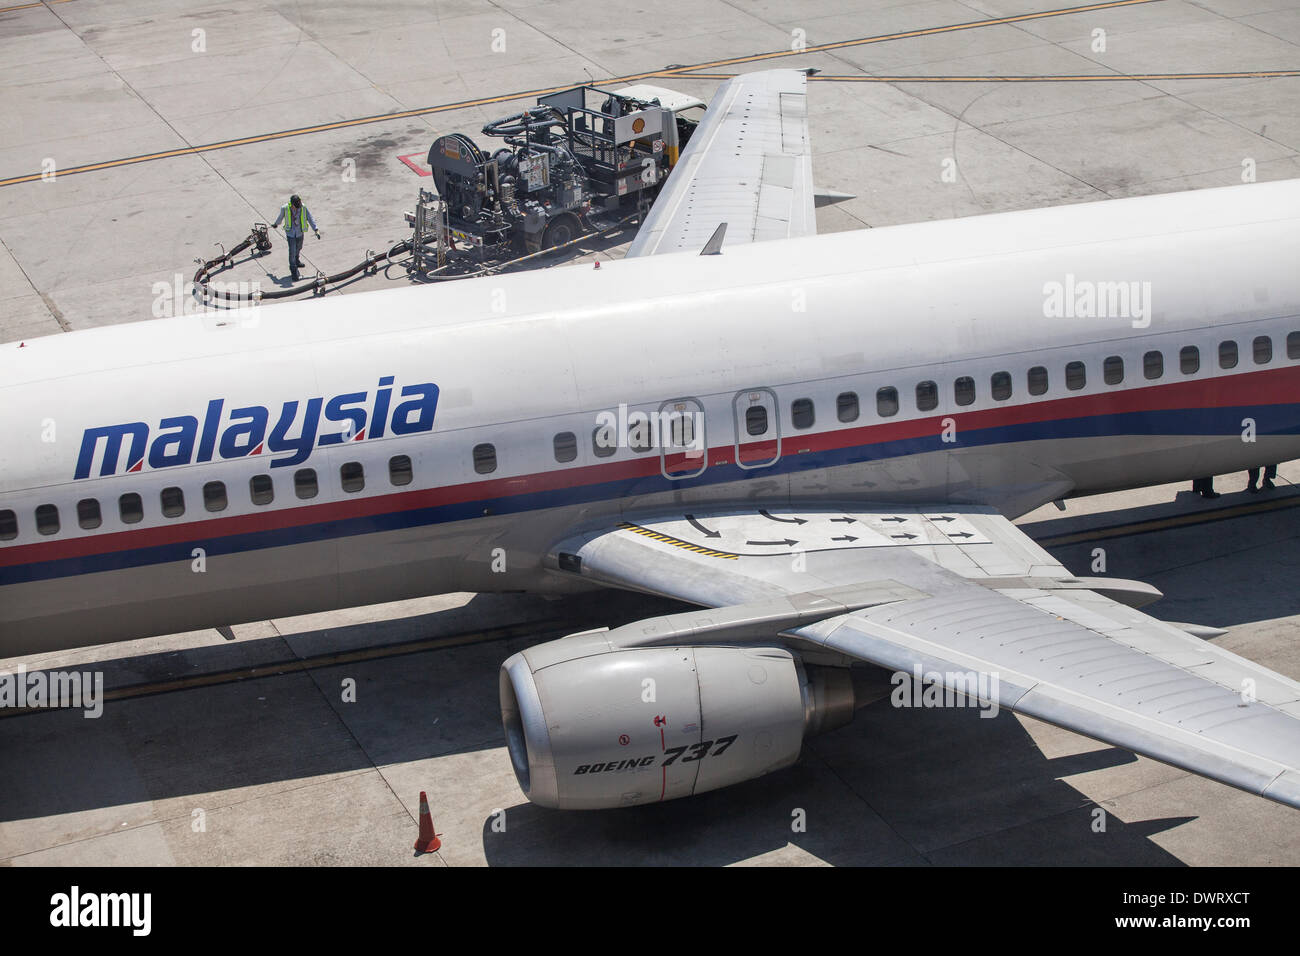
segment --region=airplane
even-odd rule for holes
[[[850,720],[855,705],[851,665],[865,661],[942,691],[1037,718],[1291,806],[1300,806],[1300,684],[1202,639],[1208,630],[1163,622],[1138,610],[1160,594],[1142,582],[1074,575],[1010,522],[1048,501],[1236,471],[1300,457],[1300,179],[816,235],[804,73],[774,69],[724,83],[623,260],[127,324],[0,345],[0,653],[12,656],[457,591],[568,594],[610,587],[673,597],[698,608],[532,646],[502,663],[499,688],[507,750],[526,798],[546,808],[599,809],[677,799],[754,778],[794,763],[806,738]]]

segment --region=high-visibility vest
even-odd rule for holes
[[[308,227],[305,203],[299,207],[299,225],[300,231],[305,235]],[[292,226],[292,208],[291,204],[286,204],[283,211],[286,231]]]

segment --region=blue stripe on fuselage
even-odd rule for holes
[[[191,560],[191,548],[201,544],[208,557],[470,520],[484,515],[485,509],[496,516],[763,478],[809,470],[979,446],[1020,443],[1044,439],[1133,436],[1240,436],[1243,418],[1250,417],[1260,423],[1259,436],[1300,434],[1300,404],[1220,408],[1158,410],[1030,422],[959,431],[957,444],[944,443],[939,433],[866,445],[857,445],[785,455],[772,466],[745,470],[733,464],[711,466],[699,477],[670,480],[659,474],[427,507],[244,533],[60,559],[0,569],[0,586],[75,576],[84,574]],[[795,433],[782,438],[786,451],[801,437],[834,436],[830,433]]]

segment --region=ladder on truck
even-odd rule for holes
[[[433,192],[421,188],[414,212],[406,214],[406,221],[413,228],[412,245],[413,266],[416,271],[427,273],[446,266],[451,245],[451,235],[448,220],[446,202]]]

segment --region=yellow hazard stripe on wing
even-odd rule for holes
[[[710,549],[627,522],[620,522],[618,527],[682,549],[707,556],[725,559],[738,560],[738,554]]]

